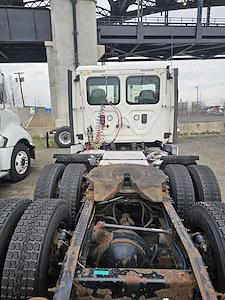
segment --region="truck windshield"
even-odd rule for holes
[[[89,104],[92,105],[103,105],[112,104],[114,105],[119,103],[120,101],[120,82],[118,78],[116,77],[91,77],[87,79],[87,99]]]
[[[127,103],[130,104],[155,104],[159,102],[160,82],[160,80],[158,76],[152,75],[150,76],[131,76],[127,78],[126,91],[127,89]]]

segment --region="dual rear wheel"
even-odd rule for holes
[[[179,164],[170,164],[165,167],[164,171],[168,177],[168,183],[170,195],[174,202],[174,206],[178,214],[185,222],[187,225],[189,218],[191,209],[194,204],[198,202],[221,202],[221,195],[219,186],[216,178],[212,170],[208,166],[202,165],[192,165],[186,166]]]
[[[34,194],[34,199],[38,199],[53,198],[63,199],[67,204],[71,213],[72,221],[71,228],[74,229],[76,222],[78,212],[81,206],[81,201],[86,187],[85,182],[85,175],[87,172],[85,165],[81,164],[69,164],[66,166],[62,164],[54,164],[46,165],[41,172],[38,178],[35,189]]]
[[[29,299],[34,296],[40,296],[48,298],[52,298],[52,291],[56,284],[67,247],[69,244],[70,234],[69,229],[71,225],[71,215],[68,207],[64,201],[57,199],[41,199],[32,202],[28,200],[9,200],[0,200],[0,237],[1,241],[0,248],[0,299],[14,300],[17,299]]]
[[[208,166],[202,165],[192,165],[186,166],[178,164],[170,164],[165,167],[165,172],[168,176],[168,184],[171,198],[174,200],[174,206],[178,214],[184,221],[185,226],[189,228],[192,239],[199,251],[207,268],[209,274],[216,291],[224,293],[225,289],[224,283],[225,281],[225,203],[222,203],[220,189],[216,178],[213,172]]]
[[[76,164],[66,166],[58,164],[50,167],[46,167],[39,180],[35,192],[36,201],[14,199],[0,201],[0,265],[1,299],[28,299],[34,296],[39,296],[51,298],[52,289],[55,285],[60,271],[60,267],[67,249],[66,247],[60,248],[59,245],[69,245],[70,231],[76,224],[70,225],[75,221],[76,213],[79,208],[83,189],[83,180],[86,170],[85,166]],[[180,165],[168,165],[165,170],[169,178],[170,192],[175,202],[175,207],[178,213],[183,215],[189,223],[189,227],[193,241],[199,250],[208,269],[212,281],[219,292],[224,292],[225,272],[225,204],[219,201],[221,197],[216,185],[215,180],[210,171],[204,167],[195,165],[188,168]],[[64,201],[53,197],[65,195]],[[198,190],[196,191],[195,183],[198,179]],[[218,195],[215,201],[213,195]],[[211,188],[207,189],[211,183]],[[210,193],[213,188],[214,193]],[[184,202],[187,197],[187,203]],[[185,177],[188,181],[184,181]]]

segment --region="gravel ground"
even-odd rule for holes
[[[183,138],[178,142],[179,149],[179,153],[185,155],[200,155],[200,164],[205,164],[212,168],[216,175],[218,179],[222,194],[224,200],[225,198],[225,157],[224,153],[225,149],[225,135],[220,135],[218,136],[196,136],[187,138]],[[52,148],[50,149],[41,149],[36,151],[36,160],[32,164],[31,172],[27,178],[21,182],[12,184],[8,181],[4,181],[0,182],[0,198],[6,198],[19,197],[32,198],[33,192],[37,177],[40,171],[45,164],[52,163],[53,159],[52,157],[54,153],[69,153],[69,149],[56,149]]]
[[[4,181],[0,182],[0,198],[10,198],[17,197],[32,198],[37,178],[41,169],[42,169],[44,165],[55,162],[54,161],[53,156],[53,154],[58,153],[68,153],[71,151],[68,149],[49,148],[47,149],[37,149],[36,152],[36,160],[32,162],[30,173],[27,178],[24,179],[24,180],[17,183],[11,183],[7,181]]]

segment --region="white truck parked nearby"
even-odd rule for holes
[[[34,145],[31,137],[29,133],[25,130],[20,121],[17,115],[13,112],[6,106],[7,98],[7,94],[5,89],[4,78],[3,74],[0,73],[0,178],[9,177],[12,181],[16,182],[21,180],[25,178],[29,171],[31,158],[35,159]]]

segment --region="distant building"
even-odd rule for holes
[[[186,114],[188,111],[188,102],[178,102],[178,113],[181,114]]]
[[[192,113],[201,113],[202,111],[203,103],[201,102],[192,102]]]

